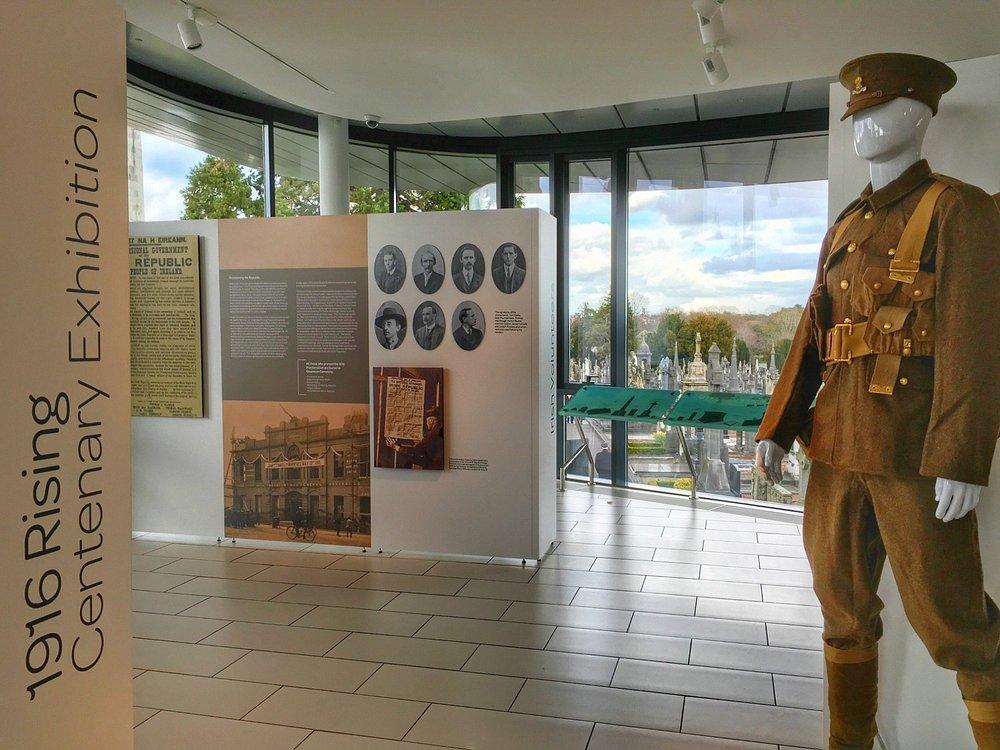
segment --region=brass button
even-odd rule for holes
[[[892,328],[892,326],[891,322],[885,322],[883,325],[883,329],[884,329],[888,330]]]
[[[844,324],[852,324],[852,319],[850,318],[845,318],[844,320]]]
[[[925,329],[924,329],[920,331],[920,335],[921,337],[925,337],[928,335],[928,331]]]
[[[899,384],[904,386],[908,384],[908,379],[905,377],[901,377],[899,380]]]
[[[916,289],[912,292],[914,297],[918,297],[922,296],[922,292],[920,289]]]
[[[839,283],[841,289],[845,290],[849,288],[849,281],[845,279],[845,280],[840,281],[840,285]]]
[[[882,283],[880,282],[876,282],[873,284],[873,288],[876,290],[881,289],[882,285]]]
[[[874,215],[873,211],[869,210],[867,211],[866,211],[864,215],[864,219],[871,219]]]
[[[904,347],[902,351],[903,356],[910,356],[912,351],[910,347]]]
[[[890,256],[894,256],[896,253],[896,248],[890,248],[887,254]]]
[[[847,252],[851,253],[855,252],[857,250],[858,246],[856,242],[852,241],[847,247]]]

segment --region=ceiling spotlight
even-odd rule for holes
[[[197,9],[193,6],[188,6],[188,18],[178,23],[178,29],[182,43],[188,51],[199,49],[204,44],[197,23]]]
[[[719,85],[728,79],[729,75],[727,67],[723,58],[721,50],[717,48],[712,48],[702,57],[702,66],[711,85]]]
[[[721,7],[724,0],[694,0],[692,6],[696,13],[703,44],[713,46],[720,44],[723,40],[725,35],[723,16],[721,12]]]

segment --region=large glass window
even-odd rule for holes
[[[317,135],[275,125],[274,131],[275,201],[275,214],[279,216],[318,215],[320,203],[318,166],[319,162]]]
[[[628,220],[629,384],[635,387],[770,394],[778,377],[813,280],[820,244],[827,225],[826,136],[696,147],[635,151],[630,155]],[[699,491],[769,502],[799,504],[806,460],[796,447],[785,462],[785,481],[778,488],[769,488],[753,473],[753,433],[746,432],[686,429],[685,435],[699,474]],[[688,490],[692,483],[674,428],[630,423],[628,434],[630,482]]]
[[[390,212],[390,199],[388,179],[389,167],[389,150],[385,147],[377,147],[351,143],[349,161],[350,197],[350,209],[352,213],[372,214]]]
[[[466,155],[398,150],[396,154],[397,184],[397,212],[478,209],[492,209],[497,207],[496,184],[496,158],[491,156]]]
[[[551,214],[550,162],[544,161],[516,162],[514,166],[514,181],[515,203],[516,207],[539,208]]]
[[[130,219],[146,221],[206,218],[234,218],[263,215],[262,122],[229,116],[176,101],[130,85],[127,90],[128,147]]]

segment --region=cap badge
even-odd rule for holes
[[[860,76],[856,76],[854,80],[854,87],[851,91],[852,95],[856,95],[866,91],[867,87],[862,85],[864,79]]]

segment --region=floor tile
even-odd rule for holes
[[[455,595],[465,584],[467,579],[452,578],[432,576],[428,574],[418,575],[373,572],[369,572],[350,585],[352,589],[368,589],[386,591],[446,595]]]
[[[569,543],[604,545],[610,535],[610,532],[589,533],[572,531],[570,532],[557,532],[555,537],[557,541]]]
[[[427,616],[407,613],[320,606],[315,608],[303,617],[295,622],[296,626],[330,629],[351,632],[359,632],[403,636],[411,636],[430,619]]]
[[[701,579],[675,578],[652,576],[647,576],[642,588],[643,592],[718,598],[739,599],[754,601],[761,601],[761,586],[757,584],[706,580]]]
[[[186,615],[211,618],[225,619],[246,622],[257,622],[284,625],[289,625],[310,610],[310,606],[305,605],[240,599],[210,598],[185,611]]]
[[[445,669],[461,669],[476,649],[475,644],[417,638],[358,633],[352,633],[327,654],[329,657],[414,666],[431,667]]]
[[[174,588],[170,593],[183,593],[227,598],[248,599],[266,601],[289,589],[292,585],[285,583],[273,583],[256,580],[236,580],[232,579],[199,577],[193,579]]]
[[[767,645],[766,624],[757,622],[678,615],[641,612],[635,612],[628,629],[629,632],[656,635],[747,643]]]
[[[559,627],[547,645],[546,650],[673,662],[687,662],[691,642],[686,639],[650,635],[568,628]]]
[[[138,572],[149,572],[154,571],[158,568],[175,561],[177,558],[152,555],[133,554],[131,560],[131,569],[133,573]]]
[[[573,606],[594,607],[691,615],[695,613],[696,597],[634,592],[626,592],[592,589],[581,589],[573,601]]]
[[[375,695],[393,698],[428,701],[433,703],[499,710],[508,710],[524,683],[523,679],[519,678],[399,665],[384,665],[358,690],[358,694]]]
[[[515,712],[589,721],[598,721],[622,725],[675,731],[680,728],[683,700],[682,696],[585,685],[529,680],[519,694],[510,711]]]
[[[538,570],[534,567],[452,562],[438,562],[426,574],[430,576],[443,576],[456,578],[520,582],[529,582]]]
[[[585,556],[578,556],[558,554],[548,554],[539,565],[540,568],[546,569],[590,570],[594,563],[597,558]]]
[[[177,614],[200,602],[205,601],[206,597],[200,596],[140,591],[132,591],[132,611],[166,614]]]
[[[159,592],[164,592],[177,586],[193,579],[193,576],[170,574],[159,572],[150,572],[134,571],[132,574],[132,590],[139,590]]]
[[[253,551],[246,548],[173,543],[159,547],[156,551],[158,555],[182,558],[228,562],[244,556]]]
[[[657,537],[661,535],[664,527],[660,525],[654,525],[654,519],[647,519],[647,523],[641,523],[634,522],[625,527],[615,522],[614,518],[609,518],[605,521],[585,521],[576,523],[573,530],[575,532],[584,533],[622,535],[634,534],[636,535]]]
[[[382,611],[394,611],[494,620],[499,619],[510,605],[511,601],[457,596],[443,596],[401,593],[384,607]]]
[[[312,552],[299,552],[283,550],[264,550],[258,549],[239,559],[241,563],[250,563],[279,566],[288,566],[312,568],[324,568],[340,559],[340,555],[316,553]]]
[[[757,554],[735,554],[735,549],[731,552],[717,551],[696,551],[677,549],[659,548],[654,551],[654,560],[658,561],[727,566],[759,568]],[[731,544],[738,543],[713,542],[727,550]],[[706,546],[710,542],[705,542]]]
[[[819,601],[813,589],[812,588],[785,586],[777,586],[763,585],[763,591],[764,601],[778,603],[801,604],[819,607]]]
[[[609,686],[618,660],[612,657],[485,645],[480,645],[462,669],[468,671],[587,684]]]
[[[688,698],[685,703],[683,731],[694,734],[704,734],[762,742],[789,744],[805,747],[818,748],[822,746],[823,721],[822,712],[799,709],[727,702],[697,698]]]
[[[391,739],[402,739],[425,710],[427,703],[289,687],[283,687],[245,716],[248,720],[291,725],[327,731],[366,735]]]
[[[580,606],[571,606],[521,602],[514,602],[506,611],[500,620],[583,628],[624,631],[628,629],[632,613],[625,610],[595,608]]]
[[[421,575],[435,565],[434,560],[365,555],[346,555],[330,565],[329,569],[338,569],[371,572],[380,572]]]
[[[811,573],[798,571],[717,566],[702,565],[700,575],[701,579],[766,584],[781,586],[789,586],[812,587]]]
[[[437,746],[351,735],[315,731],[295,750],[452,750],[443,746]]]
[[[750,743],[709,737],[697,737],[692,735],[601,724],[596,724],[587,750],[778,750],[777,745],[769,744]]]
[[[561,542],[555,550],[555,555],[586,556],[600,558],[628,559],[641,560],[653,560],[654,548],[610,546],[594,544],[577,544]]]
[[[135,612],[132,616],[132,631],[133,637],[138,638],[192,643],[196,643],[229,623],[225,620],[211,619],[149,613]]]
[[[232,622],[200,642],[205,645],[215,645],[292,654],[302,654],[322,656],[347,636],[347,632],[332,630],[260,623]]]
[[[609,536],[607,544],[626,546],[633,545],[641,547],[666,548],[679,550],[698,551],[703,549],[704,540],[700,538],[693,539],[683,536],[673,535],[662,537],[658,535],[649,536],[632,533],[627,535],[619,534]]]
[[[813,626],[822,625],[822,617],[819,608],[799,605],[776,604],[705,598],[698,601],[696,614],[700,616],[749,620]]]
[[[823,650],[822,628],[772,623],[766,625],[769,645],[773,646],[819,650]]]
[[[575,587],[493,581],[471,580],[457,592],[460,596],[558,604],[570,604],[577,590]]]
[[[157,713],[157,709],[151,709],[139,707],[133,707],[133,728],[145,721]]]
[[[806,572],[810,570],[808,560],[804,558],[794,557],[780,557],[760,555],[760,567],[770,569],[801,571]]]
[[[159,550],[167,546],[170,543],[159,541],[149,541],[141,539],[132,539],[131,542],[132,553],[135,555],[140,555]]]
[[[240,718],[276,690],[278,686],[194,676],[149,671],[133,680],[134,702],[136,706],[227,718]]]
[[[621,659],[611,685],[618,687],[678,694],[773,705],[774,700],[771,675],[756,672],[681,664],[657,663],[646,661]]]
[[[689,663],[695,664],[791,675],[821,677],[823,672],[822,656],[819,652],[800,649],[792,649],[769,646],[694,640]]]
[[[601,572],[552,569],[538,571],[531,583],[540,584],[632,591],[640,591],[643,584],[643,576]]]
[[[210,748],[214,750],[289,750],[305,747],[299,743],[310,734],[308,730],[225,719],[162,711],[137,729],[135,733],[135,750],[177,750],[181,748]]]
[[[554,631],[553,626],[460,618],[435,616],[415,634],[419,637],[475,643],[530,648],[543,648]]]
[[[801,526],[795,524],[765,523],[745,524],[747,523],[721,520],[711,520],[707,522],[707,528],[711,529],[728,530],[735,530],[737,531],[751,529],[757,532],[792,535],[796,536],[800,535]]]
[[[198,559],[180,559],[159,569],[158,572],[183,575],[238,579],[245,579],[264,570],[267,566],[240,563]]]
[[[818,710],[823,710],[824,704],[824,684],[822,679],[777,674],[773,675],[777,705],[784,706]]]
[[[640,560],[625,560],[605,558],[597,558],[591,569],[594,571],[642,575],[663,576],[678,578],[688,578],[697,579],[699,575],[699,564],[671,562],[660,562]]]
[[[132,664],[134,668],[209,677],[214,675],[247,653],[247,651],[240,649],[134,638],[132,642]]]
[[[338,607],[350,607],[377,610],[382,608],[395,597],[396,593],[358,589],[351,589],[321,586],[296,585],[275,597],[272,601]]]
[[[770,533],[762,531],[758,528],[756,530],[757,543],[766,544],[789,544],[796,545],[801,547],[803,543],[802,538],[796,534],[774,533]]]
[[[291,567],[286,566],[273,566],[253,576],[251,581],[266,581],[282,583],[340,587],[346,587],[366,574],[362,571],[353,571],[316,568]]]
[[[407,740],[477,750],[585,750],[593,725],[588,721],[578,721],[448,706],[432,705],[407,735]]]
[[[252,651],[219,673],[217,677],[305,688],[344,692],[354,692],[378,669],[378,665],[369,662],[353,661],[316,656],[257,651]]]

